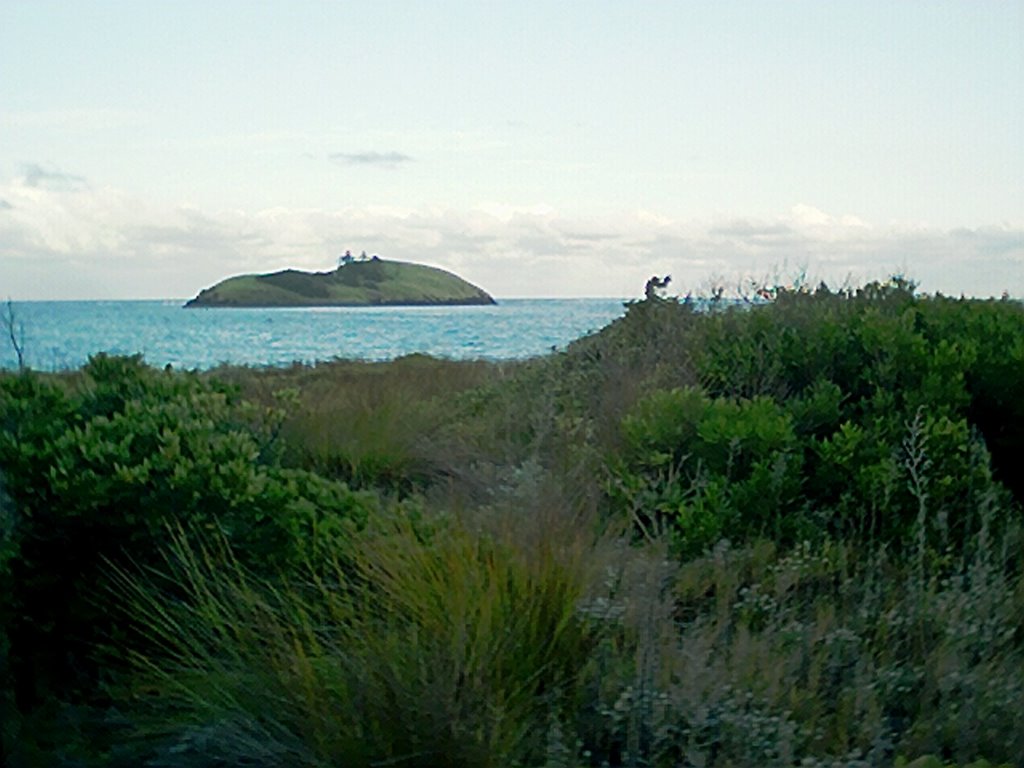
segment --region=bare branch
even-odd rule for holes
[[[3,324],[15,353],[19,372],[25,372],[24,350],[25,346],[25,335],[24,324],[17,319],[12,300],[8,298],[3,317]]]

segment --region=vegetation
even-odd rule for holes
[[[288,270],[262,275],[243,275],[229,278],[204,291],[187,303],[186,307],[226,307],[413,305],[457,305],[494,304],[493,298],[481,289],[446,271],[422,265],[382,260],[376,257],[371,260],[344,262],[334,271],[323,273],[310,273],[294,270]]]
[[[451,362],[416,355],[385,364],[342,362],[277,369],[222,368],[205,374],[156,371],[137,358],[96,357],[74,374],[10,373],[0,379],[0,747],[8,765],[189,766],[977,766],[1024,766],[1024,484],[1024,308],[1019,303],[918,296],[911,284],[897,279],[852,290],[775,289],[753,304],[648,298],[607,328],[552,356],[516,363]]]

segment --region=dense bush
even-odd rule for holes
[[[621,424],[625,439],[624,462],[615,469],[611,495],[629,508],[642,527],[669,522],[682,554],[696,554],[723,537],[739,531],[768,534],[791,540],[800,532],[794,528],[801,481],[801,456],[791,416],[769,398],[757,397],[751,400],[711,399],[696,388],[657,391],[639,401]]]
[[[364,523],[374,498],[309,473],[280,467],[275,435],[281,416],[270,410],[254,408],[223,387],[193,375],[154,371],[136,358],[97,356],[92,358],[73,381],[49,379],[30,374],[0,378],[0,460],[5,498],[0,553],[0,607],[10,668],[5,684],[11,684],[18,709],[27,712],[51,695],[91,695],[99,682],[95,646],[101,642],[116,650],[124,635],[110,618],[104,575],[110,563],[148,564],[161,560],[168,525],[175,522],[224,535],[247,566],[268,575],[315,554],[319,545],[335,549],[348,530]]]
[[[942,543],[961,541],[978,524],[974,511],[981,495],[1008,485],[1022,501],[1018,467],[1024,459],[1024,313],[1017,303],[955,301],[939,297],[919,298],[904,281],[870,285],[856,292],[807,291],[781,292],[773,304],[719,308],[698,317],[668,311],[659,303],[632,309],[615,333],[628,334],[632,316],[638,317],[636,335],[641,336],[653,313],[676,318],[679,340],[668,347],[689,350],[675,366],[676,375],[699,382],[698,388],[665,388],[664,367],[648,371],[653,392],[640,398],[621,420],[622,444],[611,453],[612,497],[620,510],[640,509],[672,521],[684,552],[698,551],[723,535],[740,541],[768,531],[783,541],[795,541],[808,530],[872,538],[898,545],[909,540],[923,496],[943,514]]]

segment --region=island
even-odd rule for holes
[[[342,259],[337,269],[327,272],[312,273],[291,269],[266,274],[234,276],[204,290],[185,304],[185,308],[222,307],[323,307],[465,305],[488,305],[496,303],[487,292],[447,271],[425,265],[380,259],[375,256],[369,259]]]

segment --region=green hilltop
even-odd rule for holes
[[[453,274],[441,269],[418,264],[384,260],[375,257],[365,260],[347,260],[334,271],[313,273],[290,269],[268,274],[244,275],[228,278],[207,289],[186,303],[185,307],[244,307],[477,305],[495,304],[494,300],[488,293]]]

